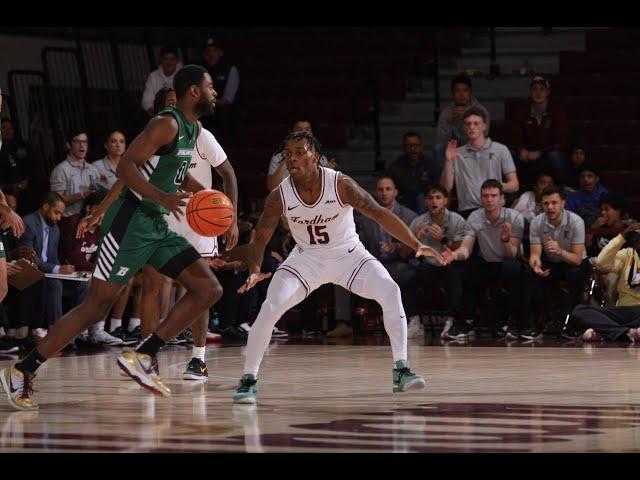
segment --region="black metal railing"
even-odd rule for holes
[[[356,89],[352,98],[352,122],[354,125],[363,124],[373,129],[373,144],[374,166],[374,171],[380,171],[384,169],[384,162],[381,157],[380,108],[380,101],[377,81],[374,79],[369,79]],[[358,111],[357,105],[360,98],[367,97],[368,101],[366,112]]]
[[[93,132],[93,123],[90,111],[86,75],[81,66],[80,54],[77,49],[62,47],[47,47],[42,50],[42,59],[45,82],[48,84],[54,119],[54,136],[58,153],[60,153],[64,140],[65,133],[75,128],[82,126]]]
[[[28,143],[36,155],[43,159],[44,170],[43,174],[47,176],[55,163],[61,156],[60,146],[55,139],[55,122],[52,112],[52,105],[49,88],[43,72],[28,70],[12,70],[8,72],[9,100],[11,104],[12,117],[18,139]]]
[[[495,77],[500,75],[500,67],[497,62],[496,43],[496,38],[495,27],[489,27],[490,51],[490,62],[489,71],[491,77]]]

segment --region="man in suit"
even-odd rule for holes
[[[39,210],[24,216],[25,232],[19,240],[19,245],[29,247],[35,251],[37,255],[36,262],[37,268],[45,273],[62,274],[70,274],[75,271],[75,267],[66,261],[62,265],[58,258],[58,249],[60,238],[60,230],[57,224],[60,220],[65,209],[65,202],[60,194],[53,192],[49,192],[44,197]],[[35,337],[43,338],[46,334],[48,327],[62,316],[62,301],[63,293],[71,296],[74,307],[83,301],[88,294],[88,282],[68,281],[63,282],[57,279],[45,278],[20,293],[20,322],[31,327]]]

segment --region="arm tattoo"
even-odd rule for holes
[[[350,204],[353,208],[367,216],[375,215],[382,207],[376,202],[374,198],[351,178],[345,175],[341,175],[340,179],[343,186],[344,198],[344,202]]]
[[[266,245],[270,239],[279,222],[282,212],[283,205],[280,195],[279,190],[274,190],[266,197],[264,209],[256,225],[255,230],[256,235],[254,241],[257,243],[261,241]]]

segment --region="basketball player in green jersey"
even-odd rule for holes
[[[104,318],[130,278],[146,264],[181,283],[188,291],[174,306],[163,323],[133,351],[124,353],[118,360],[119,367],[141,385],[155,393],[169,396],[172,391],[160,380],[156,355],[159,349],[220,298],[222,289],[206,263],[188,241],[171,231],[163,217],[167,213],[182,214],[187,198],[204,187],[189,176],[188,169],[198,133],[197,118],[212,113],[215,100],[212,79],[203,67],[189,64],[177,72],[174,78],[174,86],[178,100],[177,107],[167,108],[151,119],[145,129],[133,142],[122,158],[115,173],[127,186],[106,213],[101,228],[102,239],[88,299],[55,323],[41,344],[18,363],[1,371],[0,380],[12,406],[22,411],[39,408],[33,394],[33,378],[38,367],[66,345],[86,328]]]

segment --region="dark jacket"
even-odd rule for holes
[[[23,217],[25,227],[25,231],[19,240],[19,245],[24,245],[33,248],[38,256],[37,265],[40,270],[46,273],[52,273],[55,266],[60,265],[58,258],[58,246],[60,238],[60,231],[57,225],[50,227],[47,251],[47,262],[43,262],[41,256],[43,241],[43,221],[38,210]]]
[[[379,244],[381,240],[380,233],[380,228],[378,223],[360,214],[357,214],[356,219],[358,226],[358,231],[361,241],[365,247],[371,254],[377,258],[381,256],[380,246]],[[396,202],[399,208],[397,215],[407,226],[418,216],[414,211]],[[396,253],[393,257],[401,258]]]
[[[554,150],[566,150],[568,137],[566,113],[565,108],[549,101],[547,106],[547,110],[543,116],[540,124],[532,114],[532,104],[530,103],[519,111],[516,117],[518,150],[524,148],[530,151],[540,151],[544,154]]]

